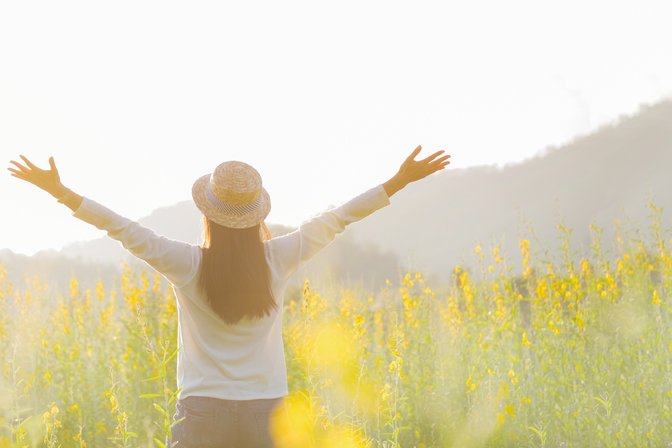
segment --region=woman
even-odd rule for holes
[[[392,178],[345,203],[305,221],[294,232],[271,239],[264,222],[271,206],[269,195],[263,187],[260,175],[253,167],[238,161],[223,162],[211,173],[196,179],[192,189],[193,200],[204,216],[205,236],[202,246],[167,239],[85,197],[79,195],[62,185],[53,157],[49,159],[50,170],[40,169],[22,155],[24,165],[13,160],[12,176],[29,182],[48,192],[72,210],[74,216],[99,228],[118,241],[131,253],[146,262],[169,280],[173,287],[177,301],[178,329],[177,386],[179,390],[172,431],[173,447],[260,447],[273,446],[269,428],[270,415],[288,393],[282,334],[283,296],[288,279],[300,266],[333,240],[348,224],[360,220],[390,203],[389,198],[407,185],[444,168],[449,164],[449,156],[439,151],[422,160],[414,160],[421,150],[419,145],[406,159]]]

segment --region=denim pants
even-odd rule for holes
[[[283,403],[283,398],[246,400],[226,400],[208,397],[190,396],[177,401],[173,425],[171,429],[172,439],[172,446],[176,448],[188,448],[233,447],[240,448],[249,447],[270,448],[274,447],[269,428],[270,416],[274,409]],[[181,423],[177,421],[184,417]]]

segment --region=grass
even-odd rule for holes
[[[273,421],[273,433],[280,447],[587,447],[668,446],[672,441],[672,301],[672,254],[656,208],[648,238],[617,241],[618,254],[604,255],[598,228],[590,256],[579,259],[572,254],[567,229],[560,228],[565,241],[553,262],[534,255],[528,240],[520,240],[523,266],[509,266],[497,247],[475,249],[480,266],[472,271],[456,267],[451,285],[428,285],[421,273],[408,273],[375,293],[342,289],[315,291],[306,278],[303,290],[288,295],[285,302],[284,331],[290,391],[286,404]],[[164,447],[175,407],[176,308],[173,293],[154,272],[125,269],[118,284],[82,291],[73,277],[69,296],[56,296],[38,278],[27,279],[24,285],[10,285],[0,267],[0,447]]]

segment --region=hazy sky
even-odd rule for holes
[[[423,144],[421,156],[442,148],[453,154],[454,168],[521,161],[550,145],[559,145],[639,107],[672,96],[670,1],[486,1],[432,2],[354,1],[162,2],[130,1],[101,2],[90,1],[0,2],[0,150],[3,165],[0,192],[4,212],[0,224],[0,247],[28,254],[44,248],[60,248],[68,242],[99,237],[102,232],[72,217],[69,210],[35,187],[10,176],[7,163],[22,153],[44,167],[53,154],[65,185],[135,220],[160,207],[190,199],[192,182],[225,160],[242,160],[258,168],[273,203],[268,221],[295,225],[311,215],[387,180],[416,145]]]

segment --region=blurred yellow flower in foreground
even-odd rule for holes
[[[291,394],[285,398],[283,405],[277,408],[272,415],[270,428],[272,436],[278,448],[283,448],[306,447],[314,446],[314,424],[316,417],[309,401],[305,396],[298,394]]]

